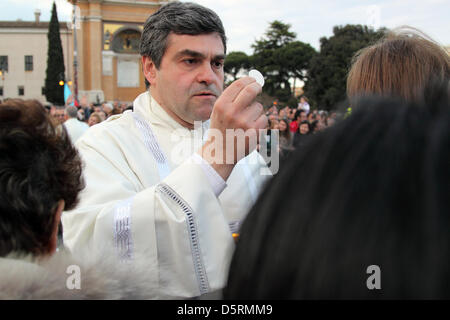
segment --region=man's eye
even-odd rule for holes
[[[214,63],[213,61],[213,66],[217,68],[221,68],[223,66],[223,62],[219,61],[215,61]]]
[[[189,65],[191,65],[195,63],[196,61],[196,59],[185,59],[184,62],[185,63]]]

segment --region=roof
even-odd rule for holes
[[[37,23],[34,21],[0,21],[0,28],[29,28],[44,29],[48,29],[49,26],[49,22],[41,22]],[[60,29],[69,29],[67,23],[65,22],[59,22],[60,26]]]

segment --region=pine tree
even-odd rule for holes
[[[64,105],[64,87],[59,84],[60,81],[64,79],[65,70],[63,54],[60,33],[60,28],[58,20],[55,1],[53,3],[51,18],[49,25],[48,38],[48,52],[45,85],[45,94],[47,101],[57,105]]]

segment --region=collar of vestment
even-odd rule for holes
[[[134,101],[133,105],[134,111],[140,114],[147,121],[153,126],[168,129],[173,132],[176,130],[177,133],[182,136],[193,136],[196,129],[197,130],[203,130],[203,135],[209,127],[209,120],[202,122],[202,125],[197,128],[189,129],[183,126],[170,116],[159,104],[151,95],[149,91],[147,91],[139,95]]]

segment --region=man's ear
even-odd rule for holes
[[[150,57],[146,56],[143,56],[142,58],[143,72],[145,77],[149,82],[151,86],[155,86],[156,82],[156,79],[157,69],[153,61]]]
[[[62,212],[64,209],[65,205],[65,201],[61,199],[61,200],[58,201],[58,205],[56,209],[53,230],[49,244],[48,250],[48,254],[52,255],[56,252],[58,239],[58,230],[61,219]]]

